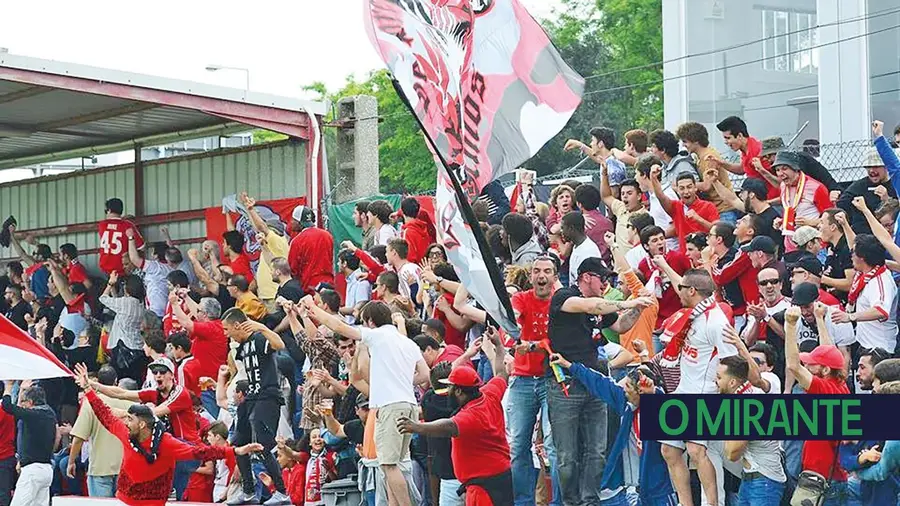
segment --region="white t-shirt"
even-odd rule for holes
[[[155,260],[144,260],[141,271],[146,291],[147,307],[161,318],[165,315],[165,311],[168,303],[168,291],[167,276],[172,270],[169,266]]]
[[[825,324],[828,332],[836,346],[848,346],[852,344],[857,340],[851,323],[845,323],[835,324],[832,320],[832,314],[838,309],[831,306],[826,306]],[[803,352],[809,352],[814,348],[820,344],[820,338],[814,321],[810,326],[803,317],[798,320],[797,333],[797,340],[799,349]]]
[[[680,359],[680,382],[675,394],[714,394],[718,392],[718,388],[716,384],[717,368],[721,358],[736,355],[737,351],[734,346],[723,341],[724,329],[730,325],[727,318],[720,308],[715,307],[694,319],[686,338]]]
[[[370,354],[370,407],[375,408],[399,402],[417,403],[413,382],[417,362],[423,359],[420,349],[413,341],[404,336],[392,325],[386,325],[373,329],[360,326],[362,342],[368,346]]]
[[[570,267],[569,271],[569,284],[571,286],[577,283],[577,276],[578,268],[585,259],[593,257],[601,258],[601,254],[596,244],[590,239],[585,236],[585,240],[581,244],[574,247],[569,260]]]
[[[768,394],[780,395],[782,391],[782,386],[780,378],[775,374],[771,372],[761,372],[760,374],[762,378],[766,380],[770,385],[770,389]]]
[[[869,349],[878,347],[892,353],[896,347],[898,330],[897,321],[897,288],[890,271],[886,271],[866,284],[862,291],[856,304],[856,313],[862,312],[874,308],[887,317],[887,321],[874,321],[858,322],[856,328],[856,339],[861,346]]]
[[[791,306],[790,301],[786,298],[782,297],[774,306],[770,307],[766,305],[765,308],[767,313],[770,317],[778,313],[787,309]],[[757,321],[755,316],[749,316],[743,332],[751,328]],[[764,336],[767,328],[767,324],[763,322],[759,322],[758,331],[759,329],[761,335]]]
[[[654,192],[650,191],[648,200],[649,206],[648,212],[654,219],[654,224],[666,231],[671,226],[673,221],[671,217],[665,210],[660,202],[657,198]],[[676,251],[681,249],[677,237],[667,239],[667,249]],[[673,200],[679,200],[678,195],[670,188],[666,188],[663,193]]]
[[[229,469],[224,459],[216,460],[215,467],[215,472],[213,496],[213,500],[217,501],[225,496],[228,487]]]
[[[633,247],[626,253],[625,258],[628,263],[630,267],[633,271],[638,272],[640,263],[643,259],[650,257],[647,252],[642,245],[638,245]]]
[[[395,228],[388,224],[383,224],[377,231],[375,237],[375,245],[382,245],[386,246],[390,240],[397,236],[398,234]]]
[[[409,262],[404,264],[397,273],[399,278],[399,289],[400,295],[407,298],[411,298],[411,289],[410,284],[407,280],[407,277],[412,276],[415,280],[414,284],[420,284],[421,280],[421,269],[419,265]]]

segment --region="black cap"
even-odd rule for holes
[[[793,264],[793,268],[800,268],[808,272],[814,276],[821,277],[824,268],[817,258],[811,255],[803,255]]]
[[[752,239],[750,243],[742,247],[743,252],[753,252],[760,251],[765,253],[775,255],[776,247],[774,240],[768,236],[757,236]]]
[[[756,178],[748,178],[743,181],[741,188],[742,191],[746,191],[755,195],[760,200],[766,200],[768,193],[767,186],[763,180]]]
[[[793,288],[792,304],[795,306],[804,306],[812,303],[819,298],[819,291],[817,286],[812,283],[805,282],[800,284]]]
[[[778,152],[772,165],[773,169],[780,165],[790,166],[794,171],[801,171],[801,160],[799,155],[797,152],[784,150]]]
[[[578,269],[577,273],[579,277],[586,273],[591,273],[603,277],[605,280],[610,274],[610,272],[601,259],[597,257],[590,257],[584,260],[583,260]]]

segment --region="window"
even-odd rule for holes
[[[771,71],[816,74],[818,69],[819,56],[817,47],[816,14],[812,13],[763,9],[761,13],[762,17],[762,45],[763,69]]]

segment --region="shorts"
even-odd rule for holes
[[[708,448],[709,446],[709,441],[705,440],[696,440],[692,441],[659,441],[661,444],[672,447],[677,448],[681,450],[686,450],[686,443],[688,442],[692,443]]]
[[[376,417],[374,438],[377,458],[380,465],[396,465],[405,460],[409,460],[409,450],[411,439],[411,434],[401,434],[397,427],[397,421],[402,417],[418,421],[418,407],[414,404],[403,402],[398,402],[379,407]]]

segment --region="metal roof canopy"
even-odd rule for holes
[[[0,170],[168,143],[215,135],[227,135],[251,126],[270,130],[305,139],[311,139],[309,115],[321,117],[326,113],[326,104],[186,81],[0,53]]]

